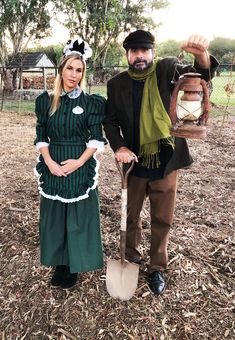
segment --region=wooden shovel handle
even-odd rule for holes
[[[123,264],[125,261],[126,244],[126,231],[120,230],[120,255],[121,263]]]
[[[124,263],[125,259],[126,241],[126,233],[127,213],[127,183],[128,177],[134,165],[134,159],[131,163],[127,171],[125,172],[124,172],[122,167],[116,159],[115,158],[117,168],[121,176],[122,185],[121,200],[121,215],[120,236],[120,251],[121,263]]]
[[[118,170],[121,176],[122,188],[123,189],[127,189],[127,183],[128,177],[130,173],[133,168],[135,161],[136,160],[132,160],[128,169],[125,173],[123,170],[123,168],[117,160],[115,157],[115,162]]]

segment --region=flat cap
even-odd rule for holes
[[[127,50],[130,48],[145,48],[149,49],[153,48],[155,40],[155,38],[149,31],[141,30],[136,30],[128,35],[125,39],[123,43],[123,47]]]

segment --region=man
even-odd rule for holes
[[[107,105],[107,113],[104,124],[106,135],[118,161],[124,163],[129,163],[134,159],[135,165],[129,177],[128,184],[128,201],[126,259],[132,262],[140,263],[142,259],[139,247],[141,239],[140,215],[145,197],[148,196],[150,201],[151,227],[150,262],[148,268],[148,281],[151,289],[157,295],[164,293],[166,285],[163,273],[167,266],[168,257],[167,248],[170,229],[172,225],[175,205],[178,175],[178,169],[189,166],[192,162],[185,138],[171,138],[169,130],[172,124],[168,115],[171,95],[175,83],[181,74],[192,71],[192,65],[183,66],[177,63],[177,58],[168,57],[154,62],[154,46],[155,38],[149,31],[138,30],[129,34],[123,42],[129,67],[128,71],[123,72],[113,78],[108,82],[107,89],[108,96]],[[196,72],[200,73],[205,80],[209,80],[214,73],[218,64],[216,60],[207,53],[208,41],[200,35],[192,35],[182,47],[184,51],[191,53],[195,56],[194,68]]]

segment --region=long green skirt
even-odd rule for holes
[[[40,238],[40,253],[41,263],[46,266],[66,265],[70,267],[71,273],[92,271],[103,267],[103,255],[101,239],[100,225],[99,204],[97,190],[90,190],[89,197],[80,201],[72,203],[63,203],[57,200],[47,199],[41,196],[39,230]]]

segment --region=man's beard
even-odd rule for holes
[[[152,60],[149,62],[147,62],[147,60],[141,58],[137,58],[134,62],[135,63],[131,64],[129,62],[129,68],[134,71],[139,72],[141,72],[145,70],[150,67],[153,63],[153,60]],[[138,63],[142,62],[141,63],[141,64]]]

